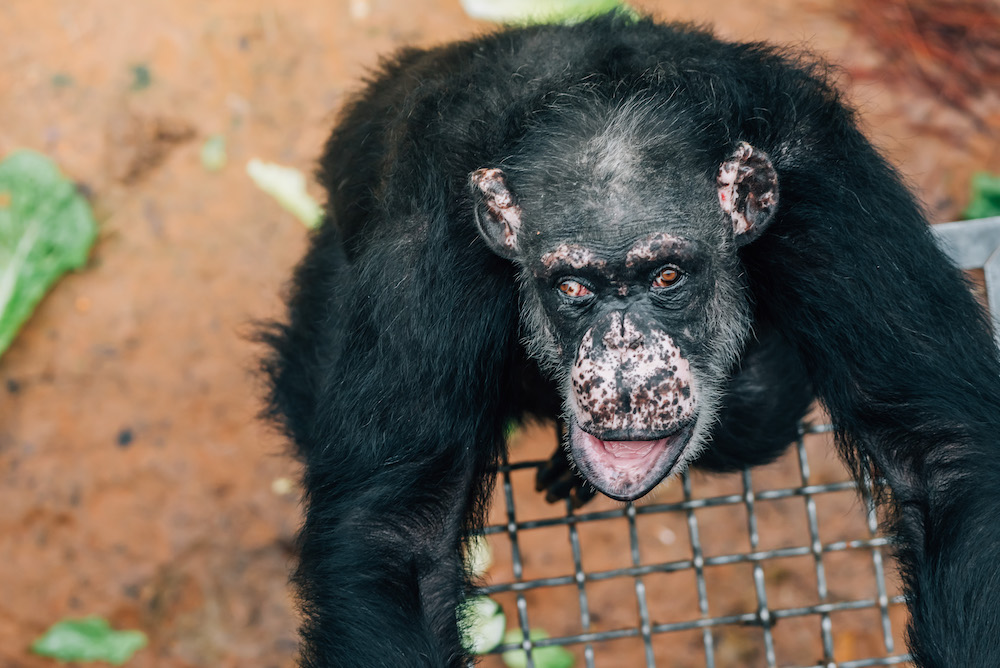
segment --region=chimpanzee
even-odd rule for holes
[[[701,29],[612,15],[569,26],[524,26],[428,50],[407,49],[388,62],[346,108],[321,160],[320,177],[329,194],[325,218],[295,276],[288,322],[270,330],[271,410],[291,434],[305,463],[306,512],[296,579],[304,612],[302,666],[465,666],[456,611],[469,587],[462,556],[465,538],[480,524],[508,422],[530,416],[561,421],[567,455],[588,484],[612,498],[632,501],[689,463],[721,471],[771,460],[783,450],[814,397],[828,410],[847,463],[888,482],[887,503],[911,616],[909,646],[919,666],[944,668],[1000,666],[1000,362],[986,317],[959,271],[936,247],[920,207],[888,164],[861,135],[822,64],[766,46],[722,42]],[[541,477],[553,495],[584,494],[562,456]]]

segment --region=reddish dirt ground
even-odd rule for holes
[[[256,320],[280,317],[282,288],[306,242],[306,230],[251,184],[243,168],[252,156],[310,170],[339,105],[377,58],[405,44],[431,45],[489,29],[466,16],[456,0],[298,0],[294,2],[154,0],[139,3],[8,0],[0,6],[0,155],[21,147],[44,151],[91,194],[102,232],[87,267],[56,285],[0,363],[0,667],[21,668],[52,665],[26,648],[53,621],[97,613],[119,627],[144,629],[151,641],[129,666],[292,666],[296,647],[294,602],[286,584],[299,512],[295,465],[285,454],[282,439],[255,418],[262,387],[254,372],[261,350],[247,340]],[[922,195],[935,220],[952,219],[964,202],[970,174],[977,169],[1000,171],[996,114],[980,127],[931,98],[887,78],[880,57],[839,18],[842,4],[831,0],[720,0],[710,3],[636,2],[655,17],[713,23],[724,37],[802,45],[845,66],[844,84],[872,136]],[[609,629],[634,624],[635,604],[610,585],[591,589],[596,628]],[[621,534],[609,523],[583,537],[588,569],[612,568],[626,559]],[[748,549],[737,538],[746,518],[708,511],[698,517],[714,554]],[[557,542],[540,535],[524,540],[531,573],[565,574],[565,536]],[[723,593],[712,610],[743,609],[754,601],[745,571],[712,581]],[[774,597],[788,607],[816,588],[792,565],[773,576]],[[199,164],[198,147],[212,134],[225,135],[230,162],[220,173],[209,173]],[[721,666],[756,665],[760,653],[735,634],[718,656]],[[572,614],[540,622],[554,636],[574,632],[575,600],[556,593],[532,606],[574,606]],[[683,525],[649,527],[649,558],[672,559],[670,533],[682,535]],[[517,442],[515,458],[538,458],[551,446],[543,432]],[[858,518],[858,503],[847,496],[828,508],[833,528]],[[661,621],[675,619],[672,606],[694,606],[691,592],[671,591],[655,611]],[[849,655],[865,655],[865,621],[845,623]],[[665,662],[685,666],[681,647],[702,642],[694,634],[663,654]],[[492,579],[508,578],[509,556],[499,543]],[[597,650],[614,665],[634,665],[612,643]],[[869,573],[846,562],[837,587]],[[779,509],[773,511],[774,544],[782,544],[781,526],[790,524]],[[525,488],[527,513],[552,512]],[[816,476],[841,475],[833,457],[827,457]],[[717,479],[698,493],[733,487],[732,480]]]

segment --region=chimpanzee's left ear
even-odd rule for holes
[[[469,183],[474,202],[474,213],[479,233],[496,254],[507,259],[513,259],[519,250],[518,236],[521,226],[521,209],[506,182],[506,177],[500,169],[493,168],[477,169],[469,175]]]
[[[717,190],[720,204],[724,212],[731,217],[735,241],[738,246],[743,246],[758,238],[774,217],[778,202],[778,181],[777,174],[767,154],[745,142],[741,142],[733,154],[722,163],[717,174]]]

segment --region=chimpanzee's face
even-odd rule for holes
[[[514,260],[521,268],[523,315],[530,350],[563,386],[568,443],[574,462],[591,484],[610,497],[629,501],[644,495],[672,471],[694,458],[707,439],[727,376],[749,328],[750,314],[735,248],[758,235],[777,205],[777,181],[767,156],[744,144],[719,169],[715,180],[680,169],[649,170],[618,158],[613,175],[595,179],[591,165],[588,179],[578,179],[569,188],[553,182],[552,169],[516,167],[509,177],[498,169],[480,169],[470,176],[481,234],[498,254]]]
[[[712,263],[698,242],[661,231],[630,238],[623,247],[612,248],[583,239],[559,243],[527,264],[536,309],[541,307],[557,358],[552,360],[565,389],[565,408],[572,457],[584,474],[603,493],[628,500],[644,494],[674,467],[694,431],[700,409],[700,384],[691,360],[701,352],[697,340],[705,335],[705,301],[712,297],[714,279],[703,270]]]

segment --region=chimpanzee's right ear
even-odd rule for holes
[[[483,168],[470,173],[469,182],[474,202],[474,214],[479,233],[494,253],[506,259],[513,259],[519,250],[518,236],[521,226],[521,210],[507,184],[505,174],[498,168]]]

